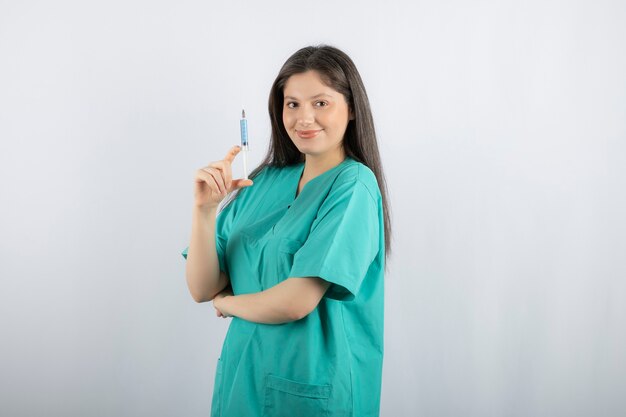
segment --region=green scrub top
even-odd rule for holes
[[[284,167],[264,167],[255,178],[253,186],[242,189],[238,197],[218,214],[216,221],[216,245],[220,269],[229,275],[234,295],[256,293],[272,287],[290,277],[320,277],[331,284],[316,308],[303,319],[281,324],[261,324],[233,317],[226,335],[216,371],[211,413],[212,417],[337,416],[379,416],[383,358],[384,270],[384,236],[382,198],[375,174],[365,165],[347,156],[342,163],[310,180],[296,197],[298,185],[304,168],[304,162]],[[181,253],[186,258],[188,247]]]

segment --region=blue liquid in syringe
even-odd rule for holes
[[[248,146],[248,136],[247,121],[245,117],[245,110],[242,110],[242,119],[240,120],[241,136],[241,147],[243,148]]]

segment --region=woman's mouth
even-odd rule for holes
[[[314,137],[318,135],[318,133],[322,130],[296,130],[296,132],[300,138],[309,139]]]

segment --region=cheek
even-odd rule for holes
[[[282,118],[284,126],[288,128],[290,125],[292,121],[290,116],[287,113],[283,112],[283,114]]]
[[[324,121],[330,127],[334,130],[340,129],[343,123],[344,119],[346,119],[344,112],[340,109],[335,108],[330,111],[326,112],[323,117]]]

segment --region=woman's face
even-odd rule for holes
[[[353,117],[344,96],[323,83],[317,71],[310,70],[306,72],[292,75],[286,82],[284,90],[283,121],[285,128],[291,139],[300,152],[310,155],[325,157],[329,155],[339,154],[343,155],[342,142],[348,123]]]

